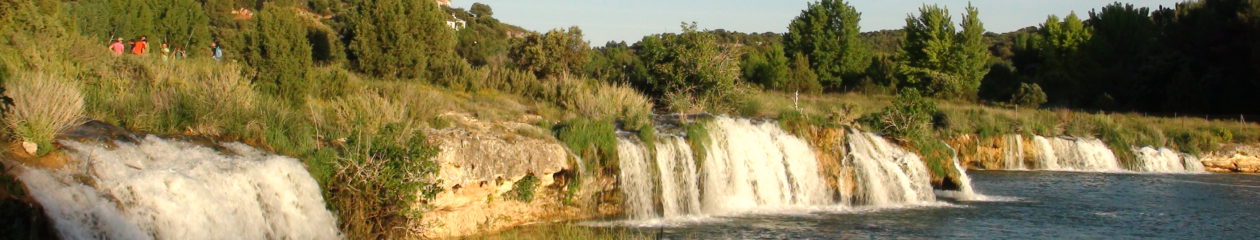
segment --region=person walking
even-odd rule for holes
[[[136,42],[134,46],[132,48],[132,53],[136,55],[142,55],[148,52],[147,49],[148,45],[147,44],[147,36],[141,36],[140,40]]]
[[[109,48],[113,56],[117,57],[123,55],[126,47],[125,46],[122,42],[123,38],[119,38],[114,40],[113,41]]]
[[[214,60],[218,61],[222,61],[221,60],[223,56],[222,48],[216,43],[218,42],[212,42],[211,45],[212,56]]]

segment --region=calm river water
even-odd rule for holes
[[[973,183],[978,192],[997,199],[993,201],[961,202],[944,199],[942,204],[899,208],[826,210],[807,213],[752,215],[718,217],[698,222],[667,224],[663,227],[630,227],[630,230],[647,233],[655,237],[670,239],[921,239],[1145,239],[1156,238],[1179,239],[1260,239],[1260,176],[1231,174],[1138,174],[1002,171],[972,171]],[[627,227],[608,227],[622,230]]]

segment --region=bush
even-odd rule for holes
[[[533,174],[529,174],[514,183],[513,189],[506,193],[508,199],[510,199],[525,202],[532,202],[535,194],[535,190],[539,182],[539,181]]]
[[[1038,84],[1034,83],[1030,84],[1024,83],[1020,85],[1017,91],[1015,91],[1011,97],[1011,102],[1016,105],[1033,108],[1036,108],[1047,102],[1047,97]]]
[[[34,143],[39,147],[36,156],[41,156],[48,153],[53,147],[53,142],[55,135],[79,124],[83,115],[84,101],[82,94],[75,84],[64,79],[46,74],[21,74],[6,83],[6,88],[13,101],[13,106],[6,111],[5,123],[16,137],[23,141],[28,141]]]
[[[892,138],[903,140],[909,140],[928,133],[933,124],[934,116],[938,115],[937,107],[930,100],[925,98],[916,90],[912,88],[903,88],[893,101],[892,105],[879,112],[868,115],[863,117],[864,122]]]

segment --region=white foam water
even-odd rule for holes
[[[1004,164],[1006,169],[1011,170],[1022,170],[1027,169],[1024,162],[1025,158],[1023,148],[1023,140],[1022,136],[1013,134],[1005,136],[1006,144],[1007,147],[1003,149],[1004,157]]]
[[[1203,172],[1203,165],[1198,159],[1188,154],[1183,154],[1164,147],[1158,148],[1146,146],[1148,147],[1132,148],[1135,155],[1135,162],[1132,170],[1143,172],[1166,173],[1184,173]]]
[[[857,175],[856,187],[852,201],[856,204],[879,206],[885,206],[899,204],[911,204],[936,201],[930,183],[930,177],[923,162],[918,155],[904,150],[881,137],[872,133],[851,130],[846,139],[849,151],[841,163],[855,170]]]
[[[819,175],[817,160],[805,141],[786,133],[770,122],[756,123],[750,120],[719,117],[708,124],[709,137],[702,161],[698,161],[686,140],[679,136],[665,136],[655,139],[655,155],[639,141],[628,138],[619,139],[618,145],[621,171],[621,188],[625,196],[625,208],[629,218],[639,220],[666,219],[696,219],[711,215],[724,215],[814,206],[829,203],[830,193]]]
[[[1039,161],[1044,161],[1045,170],[1078,171],[1120,171],[1124,170],[1113,152],[1100,139],[1086,138],[1065,138],[1061,137],[1047,138],[1038,137],[1038,145],[1042,154]]]
[[[18,175],[32,195],[45,209],[60,237],[69,239],[341,239],[334,216],[326,209],[317,183],[296,159],[265,153],[240,143],[228,143],[221,146],[233,153],[225,153],[186,142],[148,136],[135,143],[116,142],[114,146],[70,141],[61,141],[76,162],[57,170],[26,168]]]
[[[1032,158],[1034,160],[1033,169],[1063,171],[1083,171],[1106,172],[1127,171],[1161,173],[1188,173],[1203,172],[1203,165],[1197,158],[1191,155],[1177,152],[1171,149],[1160,147],[1135,147],[1131,149],[1134,154],[1133,162],[1124,165],[1108,147],[1105,143],[1097,139],[1056,137],[1050,138],[1035,135],[1033,139],[1034,147],[1038,149],[1038,155]],[[1008,154],[1006,162],[1010,162],[1012,156]]]

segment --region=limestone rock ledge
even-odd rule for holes
[[[559,142],[547,136],[525,136],[521,132],[542,131],[535,126],[520,122],[484,122],[463,114],[449,113],[441,116],[452,123],[454,127],[431,131],[428,136],[442,151],[435,158],[441,169],[439,176],[442,192],[429,202],[431,208],[423,216],[423,236],[427,238],[449,238],[495,232],[512,227],[535,222],[559,221],[594,217],[599,215],[573,200],[582,196],[566,196],[567,183],[573,170],[569,154]],[[513,190],[515,183],[532,174],[538,181],[532,201],[520,201],[507,198],[505,194]]]
[[[1216,172],[1239,173],[1260,173],[1260,147],[1253,145],[1246,145],[1235,144],[1228,145],[1217,151],[1214,151],[1202,157],[1200,160],[1204,165],[1207,171]]]

